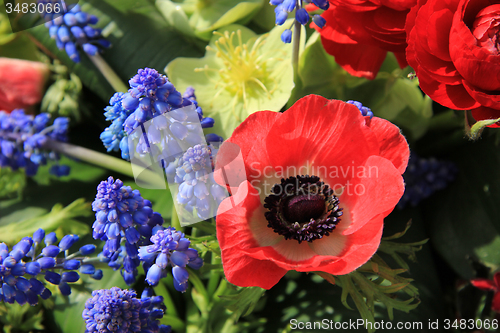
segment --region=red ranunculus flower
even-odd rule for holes
[[[330,0],[330,7],[321,16],[326,19],[326,25],[321,29],[314,24],[311,25],[321,34],[322,44],[327,52],[335,57],[336,62],[352,75],[370,79],[374,79],[380,68],[388,51],[393,51],[402,69],[407,66],[405,55],[406,41],[405,20],[410,8],[416,4],[417,0]]]
[[[216,219],[217,234],[222,254],[222,262],[227,281],[239,286],[257,286],[268,289],[275,285],[288,270],[304,272],[320,271],[338,275],[350,273],[368,261],[378,248],[381,238],[384,218],[391,212],[404,192],[403,173],[407,165],[409,153],[408,144],[396,126],[383,119],[363,117],[357,107],[341,101],[326,99],[320,96],[310,95],[299,100],[285,113],[263,111],[252,114],[238,127],[227,141],[240,147],[247,178],[236,188],[232,189],[235,194],[221,202]],[[236,154],[231,144],[224,143],[218,153],[215,176],[221,184],[223,170],[226,176],[236,174],[240,170],[231,170],[231,161]]]
[[[471,284],[476,287],[482,290],[489,291],[494,291],[494,294],[492,302],[492,310],[500,313],[500,271],[494,274],[493,281],[481,278],[471,280]]]
[[[476,120],[496,118],[500,117],[500,31],[500,4],[487,0],[420,0],[408,16],[406,27],[408,39],[407,60],[416,72],[422,90],[435,101],[449,108],[460,110],[473,110],[473,115]]]
[[[18,108],[22,109],[41,102],[45,89],[45,85],[49,77],[49,68],[45,63],[24,60],[0,57],[0,110],[11,111]]]

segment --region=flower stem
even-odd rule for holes
[[[118,172],[131,177],[135,177],[132,168],[132,164],[123,160],[101,153],[82,147],[49,139],[43,144],[43,148],[55,151],[70,157],[111,170]],[[155,173],[145,169],[141,174],[141,180],[153,185],[159,182],[166,182],[163,178]]]
[[[293,41],[293,45],[292,62],[294,73],[294,78],[298,78],[298,67],[300,46],[301,32],[301,25],[296,19],[294,23]],[[298,5],[300,0],[297,0],[297,6],[299,9]]]
[[[128,90],[127,86],[126,86],[115,72],[99,54],[93,55],[95,56],[89,55],[90,59],[103,75],[111,86],[112,86],[115,91],[120,92],[127,92]]]

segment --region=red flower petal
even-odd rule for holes
[[[249,256],[245,256],[243,250],[258,247],[257,243],[252,232],[249,227],[248,221],[257,207],[261,206],[260,200],[257,191],[251,186],[249,182],[243,182],[233,199],[240,204],[232,206],[231,198],[225,199],[219,207],[216,219],[217,235],[221,250],[221,257],[226,278],[231,283],[244,287],[257,286],[265,289],[269,289],[277,283],[287,271],[277,266],[270,260],[261,260],[255,259]]]
[[[326,99],[320,96],[310,95],[298,101],[275,122],[266,140],[268,153],[271,164],[275,170],[293,167],[297,170],[307,165],[315,168],[316,175],[327,180],[334,181],[334,184],[344,184],[351,176],[348,171],[354,166],[363,165],[369,156],[379,153],[378,143],[372,131],[364,125],[365,121],[358,109],[353,105],[340,101]],[[327,178],[332,168],[343,171],[333,178]],[[357,154],[351,154],[354,149]],[[282,147],[289,147],[287,150]]]
[[[496,312],[500,312],[500,292],[498,292],[494,294],[492,301],[492,310]]]
[[[477,278],[479,279],[475,279],[471,280],[471,284],[476,287],[482,290],[487,290],[485,291],[492,290],[496,290],[497,288],[493,282],[493,281],[487,279],[481,278]]]
[[[356,174],[356,178],[350,180],[350,188],[346,187],[343,194],[339,198],[340,202],[348,208],[350,213],[350,217],[353,221],[344,234],[352,234],[373,218],[385,213],[384,218],[394,208],[404,193],[404,181],[400,173],[389,160],[379,156],[371,156],[361,168],[364,174]],[[377,193],[377,195],[372,194]]]
[[[380,156],[381,156],[391,161],[401,174],[406,170],[409,157],[409,148],[406,140],[398,128],[388,121],[381,118],[375,117],[371,119],[370,127],[378,139],[380,147]]]
[[[473,118],[477,121],[491,119],[496,119],[500,118],[500,111],[498,110],[493,109],[485,107],[480,107],[473,110],[472,109],[472,114]],[[500,124],[496,123],[492,125],[487,126],[490,127],[495,128],[500,127]]]

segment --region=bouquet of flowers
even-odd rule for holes
[[[310,332],[326,330],[487,332],[500,328],[500,222],[498,215],[500,153],[500,2],[477,0],[127,0],[0,0],[0,324],[5,332],[223,332]]]

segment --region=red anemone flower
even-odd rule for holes
[[[479,278],[471,280],[471,284],[476,287],[482,290],[489,291],[494,291],[494,295],[492,301],[492,310],[500,313],[500,271],[494,274],[493,280],[483,279],[485,278]]]
[[[403,173],[407,165],[409,154],[408,144],[396,126],[380,118],[363,117],[356,106],[340,101],[326,99],[320,96],[310,95],[301,99],[284,113],[263,111],[252,114],[238,127],[227,141],[238,146],[245,165],[246,179],[236,188],[231,188],[234,195],[221,202],[216,219],[217,235],[221,250],[223,268],[228,281],[239,286],[256,286],[267,289],[273,287],[289,269],[304,272],[320,271],[336,275],[348,274],[367,262],[378,248],[382,236],[383,220],[393,209],[404,192]],[[224,143],[218,152],[215,177],[222,185],[222,175],[235,175],[239,171],[230,169],[235,155],[231,144]]]

